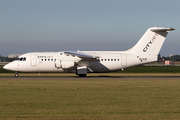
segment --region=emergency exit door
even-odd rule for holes
[[[127,64],[127,55],[123,55],[122,53],[121,59],[122,57],[121,62],[122,66],[126,66]]]

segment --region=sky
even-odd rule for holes
[[[55,52],[69,50],[78,51],[76,50],[85,51],[124,51],[134,46],[148,28],[156,26],[159,27],[171,27],[177,29],[174,31],[170,31],[160,52],[161,56],[176,55],[180,55],[180,42],[179,38],[180,34],[180,14],[179,16],[180,8],[180,0],[153,0],[149,1],[143,0],[82,0],[0,0],[0,55],[7,56],[10,54],[21,54],[31,52]]]

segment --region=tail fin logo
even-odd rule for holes
[[[143,51],[143,52],[147,52],[148,48],[150,48],[150,47],[153,43],[157,37],[158,36],[157,32],[147,44],[144,48]]]

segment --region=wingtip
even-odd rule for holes
[[[170,27],[171,32],[172,30],[176,30],[175,29]]]

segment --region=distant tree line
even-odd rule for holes
[[[11,62],[15,60],[16,59],[18,58],[12,58],[4,57],[0,55],[0,62]]]
[[[167,57],[163,57],[165,56],[161,57],[159,54],[158,59],[158,61],[167,61],[165,60],[174,61],[180,61],[180,55],[171,55]]]

